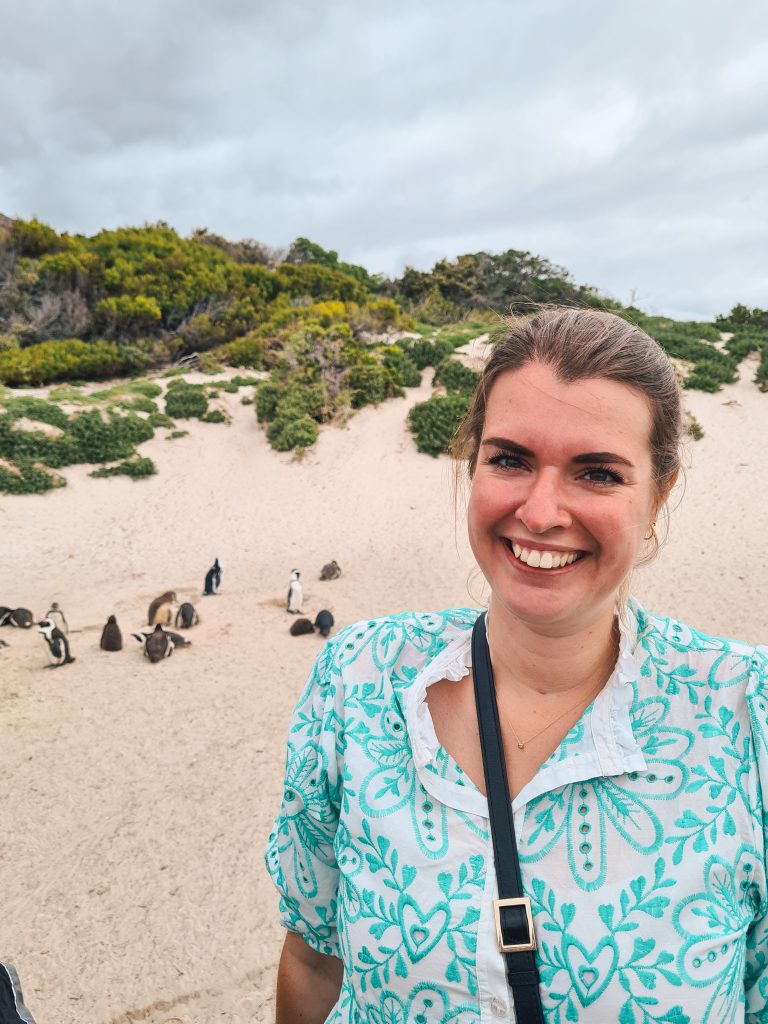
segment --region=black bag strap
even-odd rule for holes
[[[492,669],[486,634],[486,616],[483,612],[473,626],[472,645],[472,664],[477,714],[483,760],[490,824],[498,886],[498,897],[493,906],[499,950],[504,957],[507,980],[512,991],[517,1024],[544,1024],[539,984],[539,976],[534,955],[536,944],[530,899],[524,894],[515,835],[510,793],[505,762]]]

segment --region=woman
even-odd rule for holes
[[[467,518],[471,547],[490,589],[487,631],[525,892],[531,901],[546,1024],[726,1024],[768,1022],[768,906],[764,806],[768,764],[766,650],[706,636],[674,620],[652,616],[625,595],[631,569],[657,547],[656,523],[678,474],[683,417],[674,371],[656,343],[628,322],[607,313],[556,309],[513,324],[490,358],[454,447],[472,479]],[[432,614],[403,614],[357,624],[337,635],[319,657],[291,726],[284,798],[267,854],[287,931],[278,977],[278,1024],[412,1024],[515,1020],[491,911],[496,885],[471,672],[470,633],[478,612],[461,608]]]

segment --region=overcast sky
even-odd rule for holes
[[[102,228],[165,220],[185,234],[201,226],[232,239],[251,238],[280,247],[302,234],[375,272],[398,275],[406,264],[428,269],[437,259],[480,250],[526,249],[567,267],[577,281],[652,312],[705,319],[741,303],[768,308],[768,5],[762,0],[600,0],[194,0],[17,0],[0,11],[0,213],[26,218],[36,215],[58,229],[89,234]]]

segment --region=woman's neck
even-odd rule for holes
[[[575,694],[607,681],[615,667],[619,648],[619,629],[614,610],[610,608],[590,622],[574,630],[540,632],[491,601],[488,620],[488,640],[497,687],[525,696],[540,695],[561,696],[567,693]]]

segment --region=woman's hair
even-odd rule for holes
[[[685,430],[680,390],[670,361],[658,344],[638,327],[612,313],[584,309],[556,308],[542,311],[529,318],[510,318],[482,373],[467,413],[452,442],[451,453],[454,459],[466,462],[469,479],[474,476],[485,418],[488,397],[497,378],[505,372],[518,370],[533,362],[548,366],[561,381],[568,383],[592,378],[611,380],[626,385],[645,395],[650,403],[652,423],[649,441],[658,498],[665,497],[681,466],[681,443]]]

